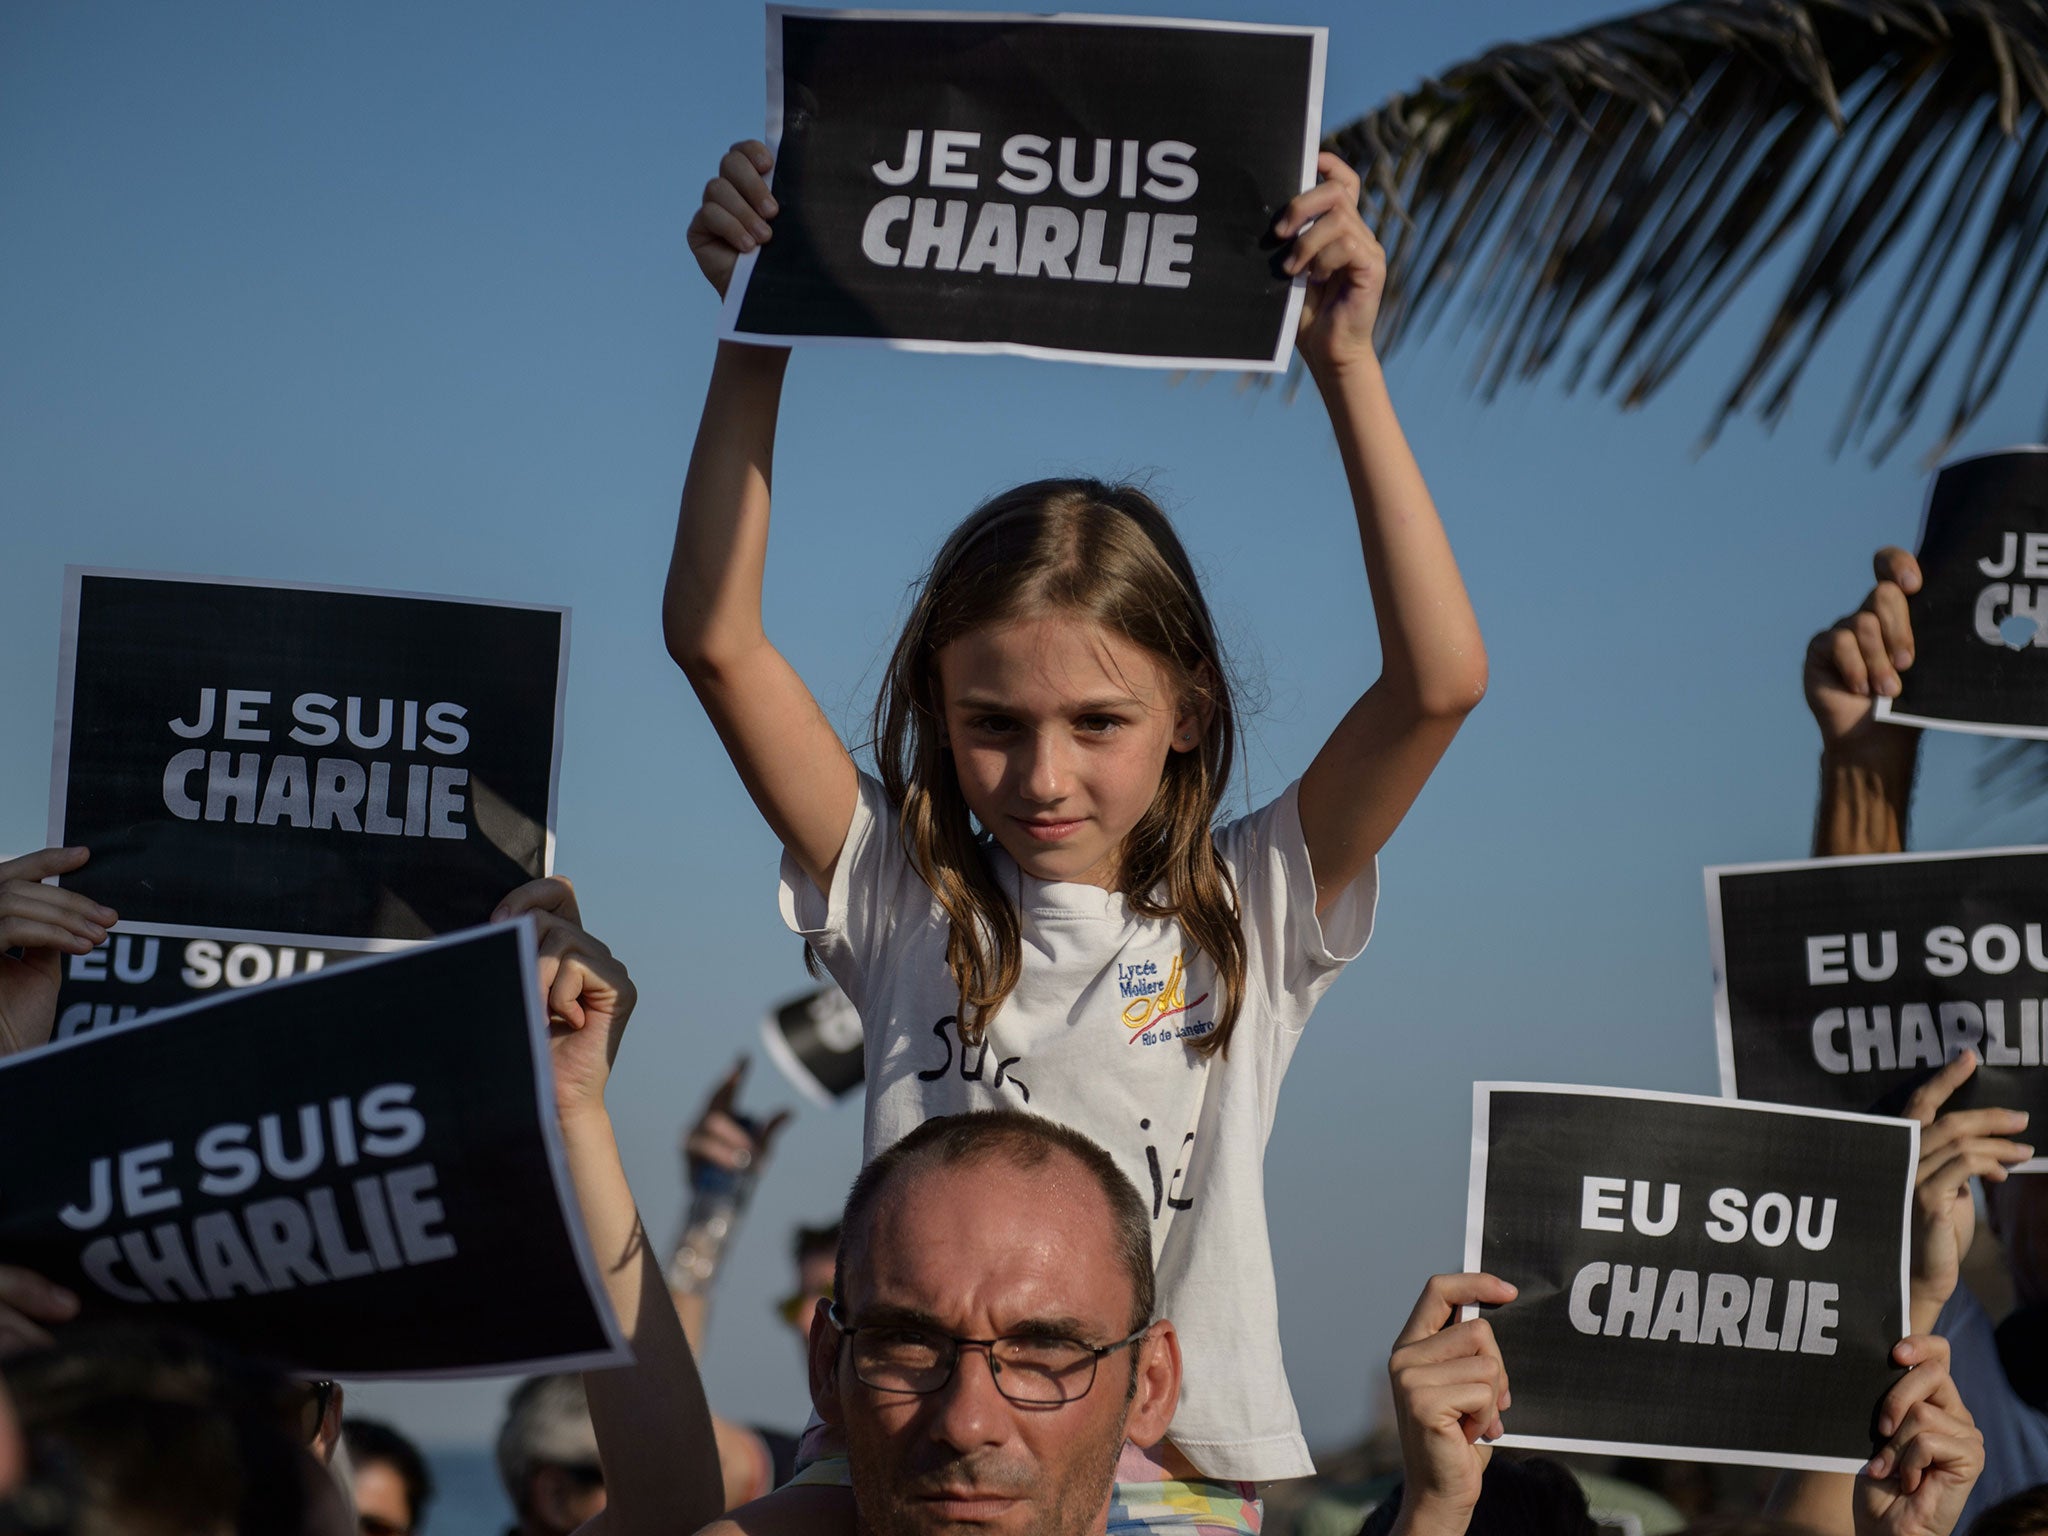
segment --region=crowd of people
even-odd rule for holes
[[[1317,183],[1278,216],[1286,270],[1309,278],[1297,344],[1326,404],[1351,489],[1382,664],[1294,783],[1249,816],[1218,825],[1238,735],[1230,672],[1192,565],[1160,508],[1137,487],[1077,479],[1035,482],[991,498],[944,540],[886,668],[866,773],[766,633],[761,612],[783,350],[722,344],[684,489],[662,618],[664,637],[783,851],[781,914],[860,1011],[866,1042],[865,1158],[836,1223],[797,1234],[788,1318],[807,1351],[811,1418],[778,1432],[716,1416],[696,1371],[719,1265],[781,1124],[742,1113],[738,1070],[720,1084],[684,1144],[691,1195],[671,1248],[651,1243],[621,1166],[604,1093],[637,994],[624,964],[586,928],[570,883],[545,877],[509,893],[492,917],[536,924],[557,1120],[576,1199],[633,1364],[522,1383],[509,1404],[496,1458],[522,1536],[638,1533],[1254,1533],[1279,1526],[1266,1494],[1315,1472],[1283,1370],[1260,1165],[1285,1073],[1313,1009],[1372,931],[1379,855],[1487,685],[1486,652],[1444,530],[1401,432],[1372,346],[1385,258],[1359,216],[1357,175],[1324,154]],[[0,1255],[0,1532],[410,1532],[430,1527],[434,1489],[420,1454],[386,1426],[348,1420],[339,1386],[293,1379],[174,1332],[76,1323],[79,1301]],[[1927,1081],[1906,1110],[1925,1127],[1915,1209],[1910,1319],[1862,1473],[1786,1472],[1757,1509],[1715,1529],[1932,1536],[2048,1530],[2048,1382],[2026,1320],[2048,1286],[2048,1202],[2006,1170],[2032,1156],[2020,1114],[1945,1106],[1976,1063],[1965,1054]],[[1482,1311],[1515,1293],[1494,1275],[1417,1273],[1419,1297],[1386,1362],[1399,1475],[1367,1479],[1355,1501],[1285,1513],[1405,1536],[1660,1527],[1588,1469],[1492,1448],[1513,1417],[1511,1370]],[[1902,848],[1916,738],[1870,712],[1911,663],[1912,557],[1886,550],[1864,606],[1814,640],[1806,687],[1824,737],[1817,854]],[[102,944],[120,915],[91,901],[87,850],[48,850],[0,866],[0,1046],[32,1051],[50,1038],[62,960]],[[768,150],[749,141],[724,156],[689,230],[692,252],[721,294],[740,259],[775,236]],[[2021,1311],[2000,1328],[1961,1282],[1981,1184]]]

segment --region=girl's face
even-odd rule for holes
[[[1152,804],[1169,752],[1194,750],[1201,739],[1198,713],[1177,697],[1167,667],[1148,650],[1088,619],[1057,613],[974,629],[940,650],[937,659],[945,730],[963,795],[974,815],[1023,870],[1040,880],[1083,883],[1113,888],[1119,880],[1122,843]]]

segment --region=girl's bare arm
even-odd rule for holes
[[[1485,693],[1488,665],[1479,627],[1434,504],[1394,412],[1371,340],[1386,268],[1384,253],[1357,213],[1358,178],[1343,161],[1327,153],[1319,161],[1324,180],[1290,204],[1278,228],[1283,236],[1299,234],[1289,266],[1311,274],[1310,294],[1303,311],[1301,350],[1325,400],[1349,480],[1382,653],[1382,675],[1346,713],[1303,777],[1300,812],[1322,908],[1362,873],[1405,816],[1464,719]]]
[[[800,676],[768,639],[762,621],[762,586],[768,536],[774,438],[787,350],[720,343],[683,493],[664,599],[664,633],[669,652],[687,675],[755,803],[784,846],[821,889],[828,885],[858,798],[858,774],[842,742]],[[767,239],[774,207],[764,177],[771,166],[765,146],[749,141],[727,153],[690,227],[689,242],[708,278],[722,294],[740,255]]]

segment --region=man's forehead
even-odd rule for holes
[[[1073,1158],[1057,1153],[1035,1168],[1018,1168],[992,1158],[948,1166],[912,1166],[888,1182],[871,1212],[864,1241],[849,1251],[849,1300],[860,1310],[886,1306],[923,1312],[963,1328],[998,1327],[1035,1319],[1068,1318],[1121,1334],[1132,1303],[1131,1281],[1118,1256],[1114,1217],[1097,1181]]]

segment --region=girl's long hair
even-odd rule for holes
[[[1135,912],[1174,920],[1215,966],[1220,994],[1214,1030],[1191,1043],[1204,1056],[1225,1052],[1244,997],[1247,960],[1234,883],[1212,843],[1211,826],[1233,765],[1236,725],[1229,680],[1214,625],[1186,553],[1161,509],[1135,485],[1055,478],[1018,486],[979,506],[947,539],[922,581],[875,706],[872,735],[881,779],[899,814],[904,846],[949,919],[948,962],[959,988],[958,1033],[974,1045],[1019,979],[1022,943],[1019,912],[995,879],[961,791],[946,738],[936,656],[952,640],[986,625],[1055,612],[1093,621],[1152,653],[1165,667],[1177,708],[1194,707],[1206,723],[1197,749],[1170,752],[1153,801],[1122,847],[1119,888]]]

